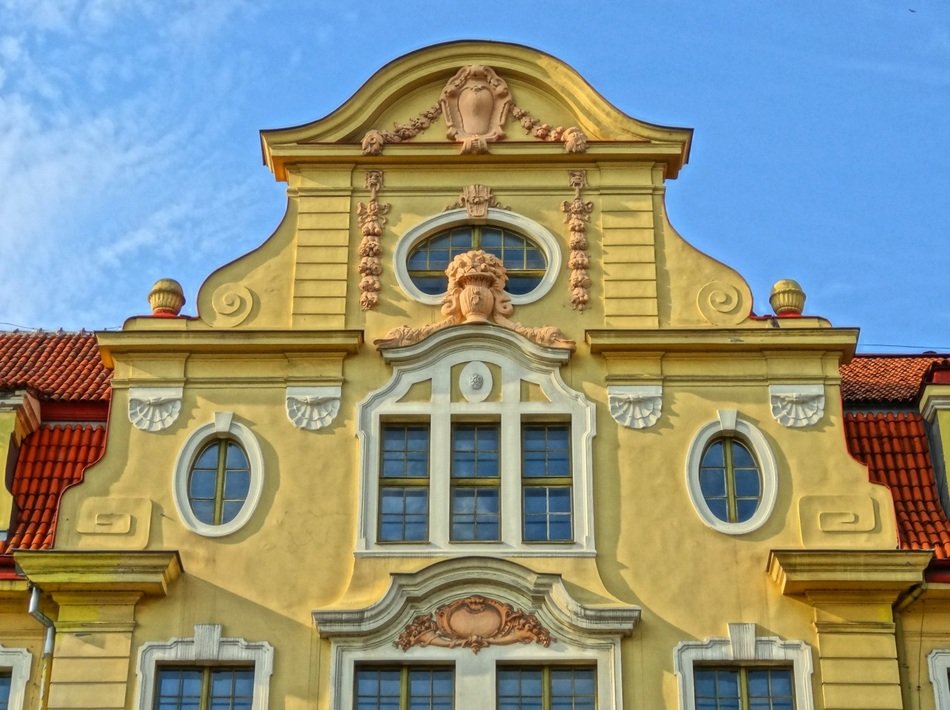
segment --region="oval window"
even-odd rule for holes
[[[197,456],[189,474],[188,487],[188,501],[192,511],[197,520],[207,525],[224,525],[233,521],[244,507],[250,488],[250,466],[244,449],[236,442],[230,439],[218,439],[206,445]]]
[[[753,518],[761,500],[762,488],[759,468],[751,451],[739,439],[732,437],[720,437],[709,443],[704,450],[701,460],[699,474],[700,487],[704,499],[711,513],[721,521],[729,523],[743,523]]]
[[[520,295],[529,293],[538,287],[544,278],[547,267],[547,260],[541,247],[526,237],[495,225],[464,225],[437,233],[419,242],[408,254],[407,269],[410,280],[423,293],[433,295],[443,294],[447,288],[446,268],[457,255],[472,250],[482,250],[499,258],[506,268],[508,277],[507,290],[509,294]]]

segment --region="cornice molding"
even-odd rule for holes
[[[930,550],[911,551],[905,550],[774,550],[770,551],[767,569],[769,576],[784,595],[809,594],[815,592],[899,592],[924,581],[923,575],[934,554]]]
[[[146,595],[166,596],[170,586],[183,572],[178,551],[125,551],[121,552],[101,551],[61,551],[53,550],[35,551],[22,550],[14,552],[14,561],[29,581],[48,593],[63,591],[86,592],[106,591],[111,592],[139,592]]]
[[[784,351],[830,351],[840,353],[844,362],[851,359],[856,347],[859,329],[818,327],[818,319],[812,319],[816,325],[803,327],[798,318],[796,327],[764,328],[695,328],[636,330],[586,330],[586,340],[593,354],[614,353],[720,353]]]

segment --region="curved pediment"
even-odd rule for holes
[[[491,42],[465,41],[438,45],[403,56],[380,69],[344,105],[326,117],[298,127],[262,131],[263,157],[279,179],[285,179],[285,165],[351,155],[417,156],[434,152],[438,155],[465,153],[509,155],[539,149],[557,154],[591,152],[608,155],[621,153],[627,158],[638,153],[669,165],[668,174],[674,175],[687,159],[691,134],[689,129],[663,127],[632,119],[607,102],[572,67],[540,51],[521,46]]]

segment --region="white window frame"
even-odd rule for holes
[[[709,527],[719,532],[732,535],[739,535],[753,532],[765,524],[773,512],[778,492],[778,475],[775,457],[765,435],[755,425],[740,417],[735,409],[719,409],[717,420],[708,423],[699,429],[693,439],[688,452],[685,465],[686,485],[690,500],[700,519]],[[702,456],[708,444],[718,437],[735,436],[750,448],[758,465],[761,478],[761,499],[755,513],[749,520],[733,523],[719,519],[712,511],[707,504],[700,485],[700,472]]]
[[[566,386],[558,368],[569,360],[569,351],[539,346],[506,329],[477,326],[460,326],[438,332],[415,345],[386,351],[383,355],[395,366],[392,378],[385,386],[369,395],[358,407],[357,421],[361,450],[362,488],[357,555],[434,556],[457,555],[461,550],[470,555],[567,556],[594,556],[592,469],[592,440],[596,432],[594,405],[582,394]],[[451,455],[451,426],[454,419],[460,422],[472,417],[477,421],[498,420],[501,433],[500,542],[455,542],[450,539]],[[572,478],[572,542],[523,541],[521,454],[521,423],[534,421],[570,422]],[[429,540],[421,542],[378,542],[381,431],[384,422],[426,422],[430,423]],[[454,367],[478,362],[500,368],[500,397],[480,400],[463,396],[452,402],[452,393],[465,389],[451,377]],[[431,381],[431,401],[400,401],[414,385]],[[522,380],[537,386],[547,401],[521,402]]]
[[[22,710],[25,705],[26,689],[30,676],[32,664],[32,653],[25,648],[6,648],[0,644],[0,669],[8,669],[11,675],[10,690],[8,698],[8,707],[12,710]]]
[[[184,444],[178,456],[173,478],[173,497],[179,516],[187,528],[200,535],[207,537],[221,537],[234,533],[245,525],[254,514],[263,490],[264,467],[261,447],[256,437],[248,427],[236,421],[232,412],[215,412],[213,421],[194,430]],[[231,521],[218,525],[208,524],[196,518],[190,503],[188,485],[190,474],[197,457],[206,445],[217,439],[233,440],[242,447],[248,459],[250,480],[247,498],[238,514]]]
[[[249,642],[242,638],[222,638],[219,624],[196,624],[193,638],[176,638],[162,642],[145,642],[139,650],[137,667],[138,689],[138,710],[153,710],[157,668],[163,665],[187,666],[192,665],[197,668],[233,665],[254,666],[253,710],[267,710],[270,678],[273,670],[273,647],[267,642]]]
[[[950,649],[934,649],[928,655],[928,664],[930,679],[933,689],[936,710],[950,710],[950,679],[948,675],[950,671]]]
[[[413,574],[393,574],[391,587],[379,601],[362,609],[313,611],[313,618],[320,636],[331,640],[330,710],[350,710],[356,665],[426,666],[450,663],[454,670],[455,706],[466,707],[472,698],[478,698],[486,710],[494,707],[496,695],[496,671],[498,665],[582,665],[596,667],[598,710],[623,710],[621,640],[633,632],[640,620],[640,608],[631,605],[589,606],[574,598],[557,574],[539,574],[512,562],[499,559],[458,558],[440,561]],[[403,652],[393,643],[418,614],[431,613],[443,604],[472,594],[484,595],[534,614],[550,632],[552,640],[548,648],[536,643],[489,645],[475,654],[469,647],[445,648],[417,645]]]
[[[528,238],[540,247],[547,261],[546,271],[537,287],[526,294],[509,294],[512,304],[521,305],[535,302],[547,294],[554,285],[561,269],[561,247],[556,237],[542,225],[521,215],[501,209],[489,208],[485,220],[473,220],[464,209],[450,210],[424,220],[407,231],[397,242],[394,252],[394,273],[401,288],[412,299],[428,305],[439,305],[444,294],[426,294],[412,282],[407,266],[409,254],[421,241],[439,232],[458,226],[485,224],[509,229]]]
[[[813,710],[814,705],[811,678],[813,667],[811,647],[803,641],[791,641],[773,637],[757,637],[754,623],[729,623],[728,628],[729,638],[708,638],[703,641],[685,641],[678,644],[674,651],[674,673],[678,680],[680,710],[695,710],[695,695],[694,670],[696,666],[730,666],[752,668],[758,663],[769,663],[782,662],[792,667],[795,698],[795,710]]]

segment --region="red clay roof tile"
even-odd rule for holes
[[[950,355],[944,354],[922,354],[909,356],[895,355],[858,355],[849,363],[840,367],[842,399],[847,404],[911,404],[915,401],[925,374],[935,364],[947,361]]]
[[[15,332],[0,332],[0,389],[30,388],[42,399],[83,402],[108,400],[111,393],[110,383],[111,373],[102,363],[95,336],[90,333],[39,333]]]
[[[929,453],[929,444],[921,415],[914,412],[895,413],[845,413],[845,430],[847,443],[852,456],[868,466],[870,481],[888,486],[894,500],[900,546],[904,549],[933,549],[937,558],[950,559],[950,521],[939,504],[933,468]]]
[[[81,482],[86,467],[100,458],[105,447],[106,427],[83,424],[44,424],[23,440],[13,477],[12,491],[15,502],[15,516],[6,541],[0,543],[0,554],[7,553],[14,549],[47,549],[52,547],[60,498],[66,487]]]

